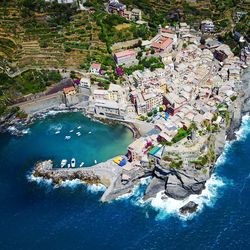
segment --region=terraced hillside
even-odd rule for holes
[[[79,68],[90,60],[90,58],[108,55],[106,45],[99,38],[100,29],[90,15],[86,12],[75,13],[72,17],[71,21],[64,25],[52,26],[48,20],[52,17],[46,13],[36,13],[31,17],[22,17],[22,13],[19,8],[11,7],[0,7],[0,54],[1,62],[0,66],[14,73],[18,69],[22,69],[30,66],[45,67],[62,67]]]

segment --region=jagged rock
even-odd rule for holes
[[[167,180],[165,191],[165,193],[170,197],[179,200],[183,199],[189,196],[190,194],[190,192],[189,191],[184,189],[181,181],[179,180],[175,174],[170,174]]]
[[[198,177],[192,177],[176,172],[172,172],[168,177],[166,184],[165,191],[166,194],[170,197],[179,200],[183,199],[187,197],[192,194],[200,194],[205,187],[205,184],[207,179],[206,177],[202,175]],[[198,179],[201,178],[201,181]]]
[[[144,200],[155,197],[157,193],[164,190],[165,185],[165,181],[161,179],[154,177],[151,181],[149,185],[146,190],[144,197]]]
[[[189,202],[185,205],[179,209],[180,213],[184,214],[185,215],[189,213],[189,214],[192,213],[196,212],[198,207],[198,204],[194,203],[196,202],[191,201]]]

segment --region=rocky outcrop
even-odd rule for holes
[[[245,114],[250,112],[250,83],[249,85],[250,79],[250,71],[249,69],[243,74],[242,79],[242,81],[241,92],[239,96],[235,101],[229,108],[229,110],[231,117],[230,121],[230,125],[227,130],[227,139],[230,140],[235,140],[236,138],[235,132],[238,130],[241,124],[242,116]]]
[[[185,205],[179,209],[180,213],[184,215],[190,214],[196,212],[198,207],[198,204],[194,203],[196,202],[191,201],[189,202]]]
[[[165,194],[169,197],[179,200],[185,199],[192,194],[200,194],[205,187],[206,180],[209,179],[209,173],[200,171],[198,175],[195,170],[190,167],[190,169],[180,170],[157,164],[154,171],[154,177],[146,190],[145,194],[144,199],[155,197],[158,192],[165,190]]]
[[[165,180],[160,179],[156,177],[154,177],[151,181],[147,188],[144,196],[144,200],[151,198],[156,197],[157,193],[161,191],[165,190]]]

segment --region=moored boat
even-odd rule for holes
[[[61,162],[61,168],[65,167],[67,163],[67,160],[65,159],[64,158]]]
[[[71,167],[74,168],[76,164],[76,162],[75,158],[72,158],[71,163]]]

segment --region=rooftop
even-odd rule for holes
[[[67,87],[63,89],[64,93],[67,94],[73,91],[75,91],[75,87],[73,86],[69,86],[71,87]]]
[[[131,56],[135,56],[135,54],[136,54],[134,50],[126,50],[124,51],[123,51],[115,53],[115,56],[118,58],[126,57]]]

